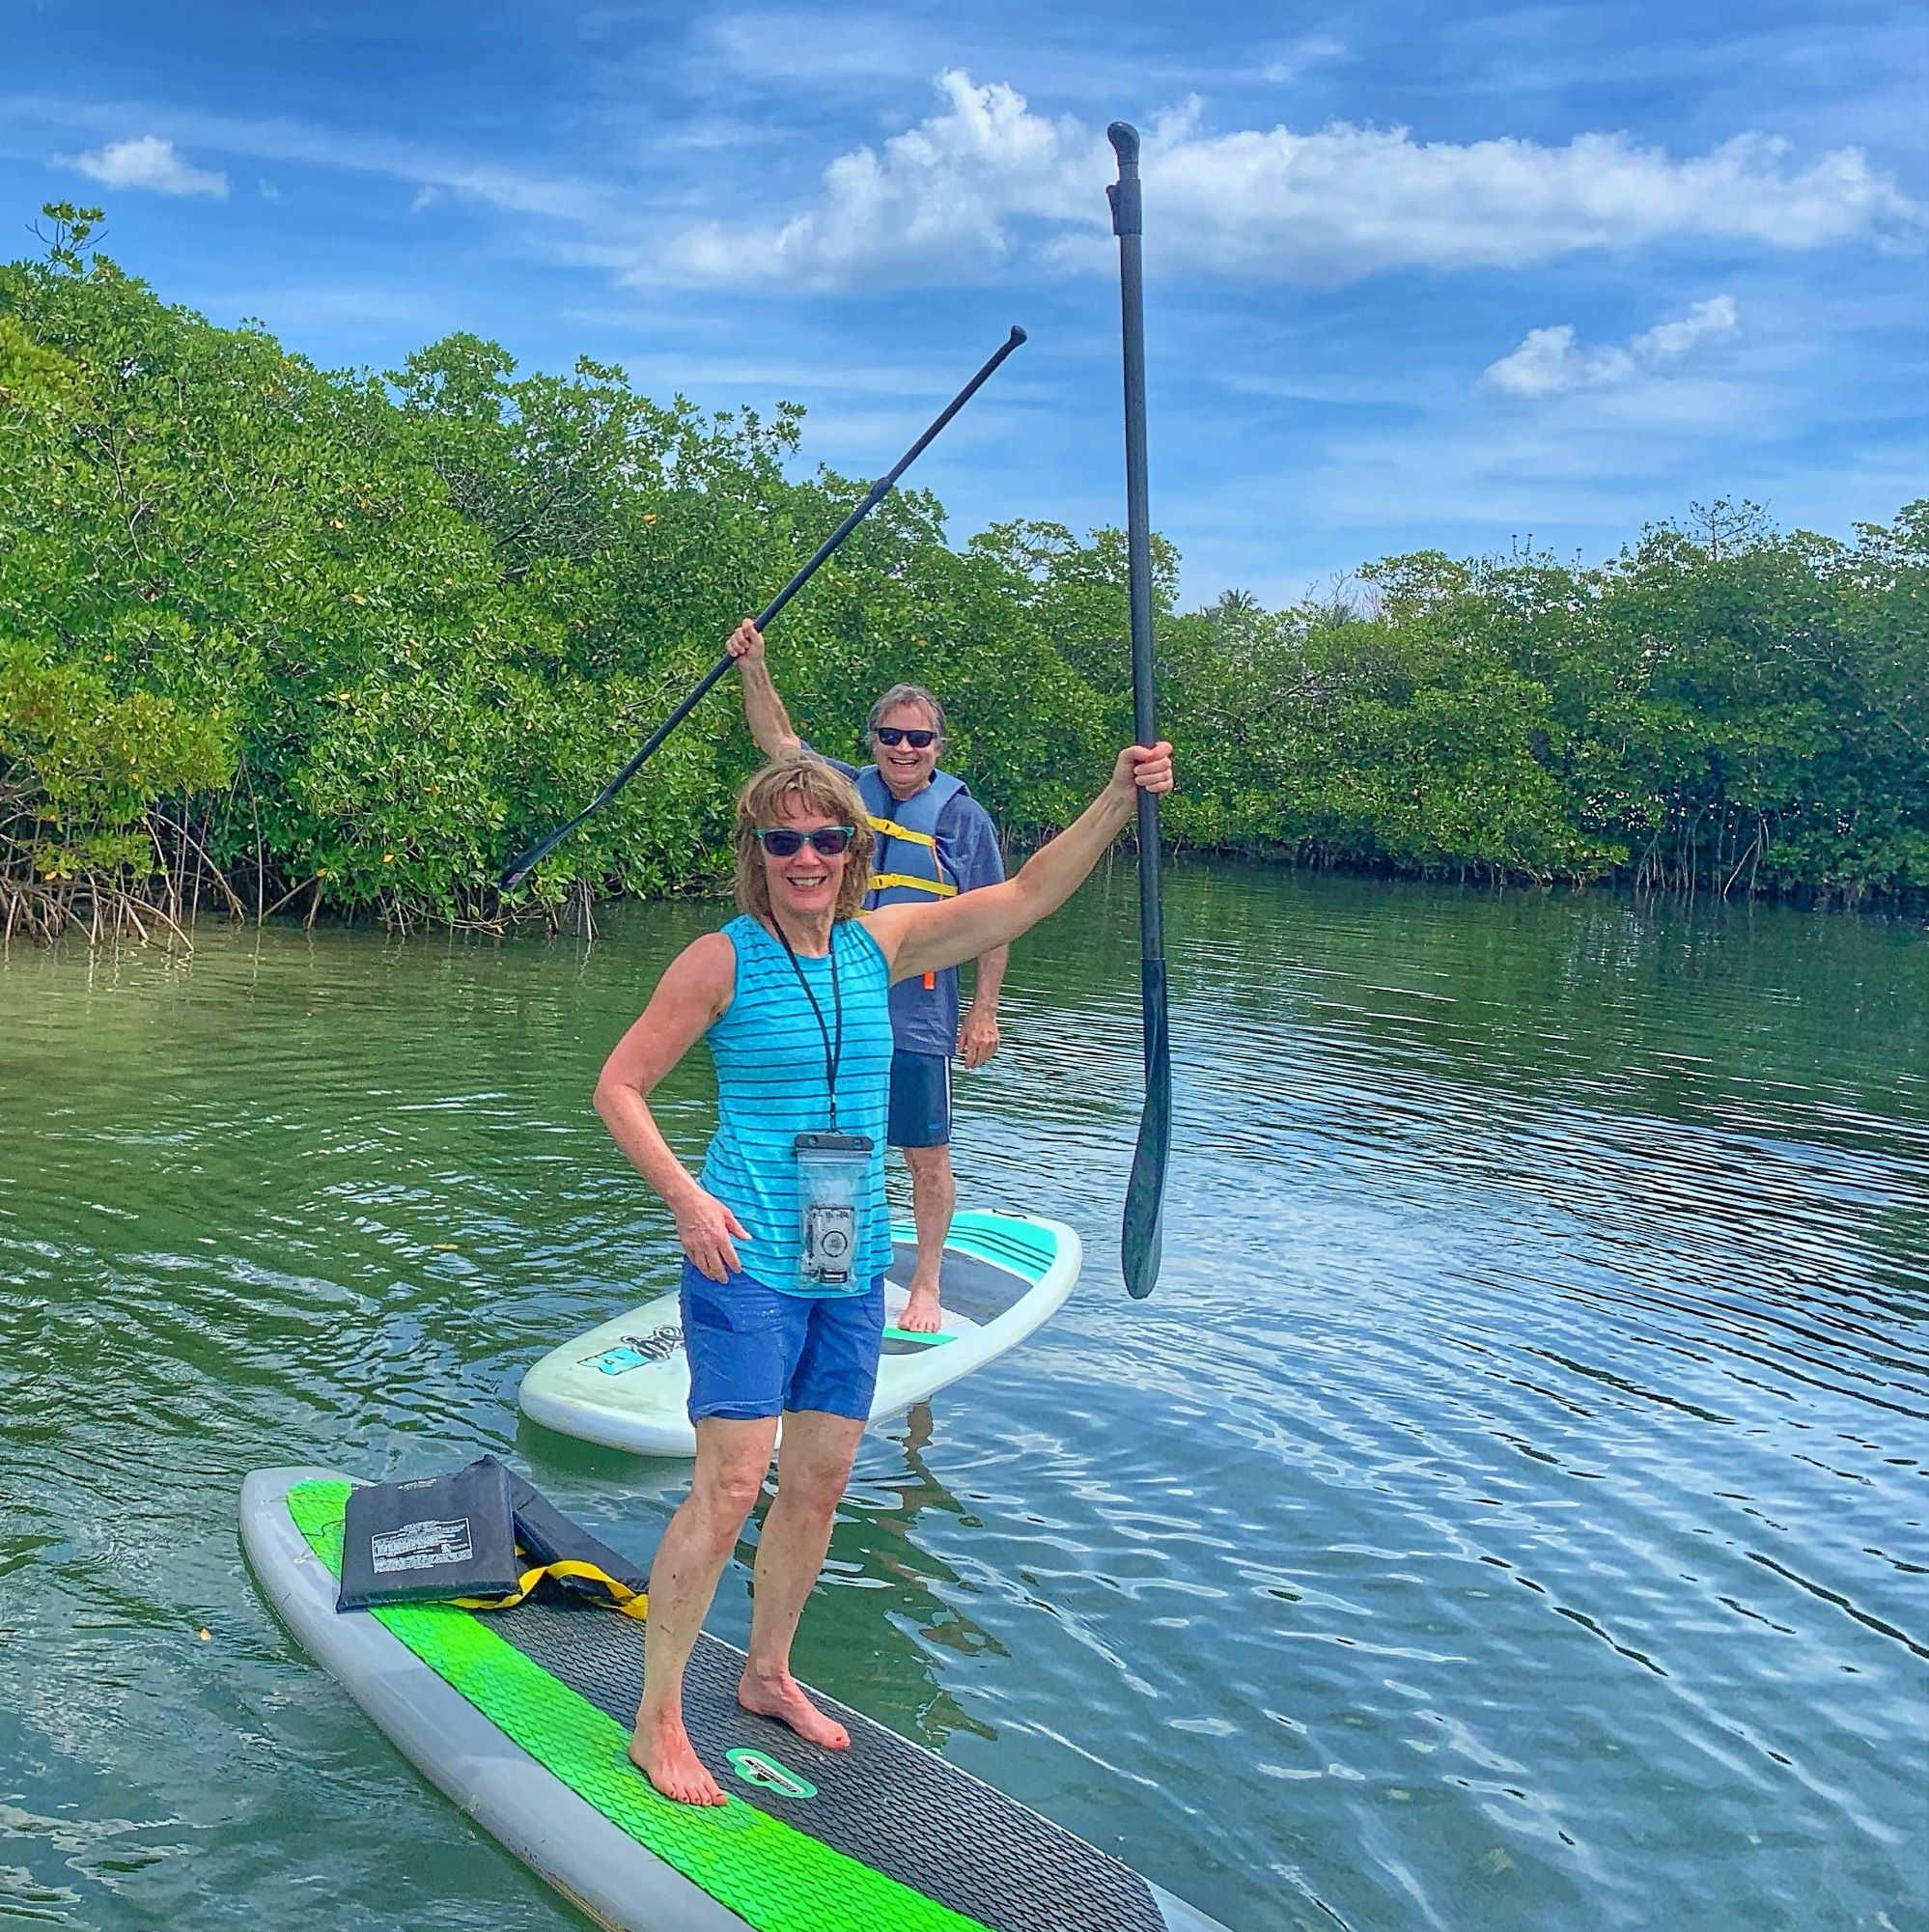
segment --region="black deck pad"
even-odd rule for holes
[[[952,1249],[943,1254],[940,1275],[940,1302],[945,1309],[983,1325],[1005,1313],[1036,1285],[1035,1281],[994,1263]],[[915,1269],[916,1251],[913,1244],[900,1243],[894,1245],[894,1256],[887,1277],[900,1285],[908,1284]]]
[[[744,1654],[707,1634],[699,1638],[685,1675],[685,1717],[698,1754],[728,1791],[784,1822],[1000,1932],[1164,1932],[1166,1920],[1137,1874],[1002,1793],[830,1698],[811,1693],[821,1707],[849,1728],[853,1742],[845,1752],[807,1744],[783,1724],[743,1712],[735,1695]],[[633,1721],[642,1684],[643,1625],[605,1609],[552,1597],[545,1590],[515,1609],[487,1614],[488,1627],[628,1729]],[[759,1751],[816,1787],[816,1796],[804,1800],[755,1787],[734,1774],[726,1753],[741,1747]]]

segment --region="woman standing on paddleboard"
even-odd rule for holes
[[[881,1352],[884,1275],[892,1251],[881,1176],[892,1039],[887,995],[891,982],[956,965],[1013,940],[1063,904],[1133,818],[1138,791],[1160,795],[1173,787],[1170,744],[1122,750],[1108,783],[1083,814],[1004,883],[938,903],[895,905],[861,914],[872,835],[855,787],[817,757],[776,760],[749,779],[736,804],[737,918],[678,955],[601,1071],[594,1103],[620,1147],[672,1211],[685,1257],[681,1298],[697,1452],[692,1489],[664,1530],[650,1575],[645,1686],[629,1754],[662,1794],[684,1802],[718,1806],[725,1796],[688,1741],[682,1714],[683,1673],[721,1573],[762,1488],[782,1416],[777,1491],[758,1541],[752,1630],[739,1700],[823,1747],[846,1748],[848,1733],[812,1704],[789,1672],[791,1638],[823,1559],[871,1403]],[[700,1179],[691,1177],[661,1136],[647,1096],[701,1038],[716,1061],[719,1123]]]

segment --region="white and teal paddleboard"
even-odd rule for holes
[[[911,1334],[893,1326],[903,1311],[915,1254],[911,1229],[894,1226],[895,1259],[886,1280],[886,1326],[879,1378],[870,1419],[874,1423],[893,1418],[1023,1340],[1061,1306],[1076,1281],[1082,1258],[1078,1238],[1069,1226],[1048,1218],[985,1212],[958,1213],[944,1253],[940,1281],[941,1328],[934,1334]],[[602,1444],[645,1454],[693,1456],[696,1441],[686,1414],[689,1381],[678,1299],[673,1293],[630,1310],[553,1351],[526,1372],[517,1398],[525,1414],[546,1428]]]

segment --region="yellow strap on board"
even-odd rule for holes
[[[580,1580],[600,1583],[609,1594],[612,1607],[624,1614],[642,1620],[647,1618],[647,1593],[636,1591],[610,1576],[598,1565],[577,1559],[561,1559],[550,1564],[535,1566],[521,1573],[513,1592],[494,1598],[460,1598],[449,1600],[459,1607],[482,1611],[513,1608],[521,1603],[545,1577]]]

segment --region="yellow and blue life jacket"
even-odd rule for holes
[[[936,842],[938,818],[952,799],[968,788],[954,774],[937,771],[925,788],[907,800],[898,800],[891,793],[877,766],[862,767],[855,781],[877,842],[873,853],[871,881],[864,903],[867,910],[886,905],[952,897],[959,885],[947,878]]]

